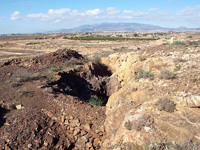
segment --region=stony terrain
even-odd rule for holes
[[[184,33],[177,34],[169,34],[168,38],[164,37],[154,41],[74,41],[59,39],[60,43],[61,49],[55,51],[55,47],[51,49],[42,47],[38,47],[41,43],[34,44],[35,50],[32,46],[25,50],[31,56],[6,56],[1,53],[0,76],[0,149],[6,150],[19,149],[101,149],[140,149],[170,149],[196,150],[200,149],[200,135],[198,131],[200,130],[200,60],[200,35],[197,33],[191,33],[192,37]],[[3,46],[0,50],[14,53],[21,50],[24,44],[35,41],[33,39],[21,40],[17,43],[14,39],[6,40],[10,43],[14,43],[19,46],[6,45],[5,39],[0,41]],[[49,35],[50,39],[43,39],[43,43],[48,43],[55,35]],[[117,51],[106,47],[110,44],[112,48],[118,48]],[[73,42],[69,47],[63,43]],[[85,44],[85,47],[77,47],[78,44]],[[69,50],[73,46],[75,50]],[[88,45],[92,46],[87,48]]]

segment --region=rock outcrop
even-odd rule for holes
[[[199,106],[199,96],[191,95],[181,98],[181,96],[177,94],[182,88],[178,89],[179,84],[181,79],[177,78],[173,80],[171,79],[161,79],[159,76],[160,72],[164,69],[174,72],[176,65],[173,57],[165,56],[148,55],[145,60],[141,60],[139,55],[133,52],[125,54],[113,54],[106,58],[102,58],[102,62],[107,65],[108,65],[120,82],[122,87],[119,91],[111,95],[107,103],[106,113],[107,117],[105,123],[106,137],[102,149],[118,149],[126,147],[128,145],[138,145],[143,146],[152,143],[168,143],[170,142],[181,145],[191,140],[195,143],[200,143],[200,135],[198,131],[200,130],[200,121],[199,117],[200,113]],[[140,71],[152,73],[153,78],[142,76],[139,78],[135,78]],[[163,109],[158,108],[161,105]],[[172,111],[166,111],[172,109]]]

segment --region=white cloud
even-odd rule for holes
[[[186,7],[186,8],[181,10],[177,12],[177,15],[183,16],[187,16],[199,14],[200,12],[200,5],[199,5],[195,7]]]
[[[121,21],[131,21],[136,22],[139,20],[145,21],[168,22],[177,21],[177,22],[184,19],[186,20],[191,19],[195,20],[200,19],[200,5],[197,6],[192,8],[193,7],[188,7],[184,9],[179,11],[175,14],[170,14],[169,12],[161,10],[157,8],[151,8],[144,10],[121,10],[117,8],[113,7],[109,7],[105,9],[101,9],[79,10],[73,10],[68,8],[54,9],[50,9],[45,13],[37,13],[27,14],[26,16],[22,17],[19,15],[22,14],[18,11],[14,11],[16,12],[12,13],[10,19],[14,21],[19,20],[30,21],[34,21],[32,20],[51,23],[69,23],[75,24],[89,22],[112,21],[110,20]]]
[[[62,8],[64,9],[59,9],[53,10],[55,9],[49,9],[48,14],[51,15],[57,15],[66,13],[71,11],[71,10],[67,8]]]
[[[106,9],[107,14],[110,15],[116,15],[120,13],[121,11],[118,9],[114,7],[110,7]]]
[[[156,8],[150,8],[149,11],[158,11],[160,9]]]
[[[97,9],[92,9],[94,10],[89,10],[84,13],[89,16],[91,15],[95,16],[93,15],[99,15],[103,13],[103,10]]]
[[[14,11],[16,12],[12,13],[10,19],[14,21],[19,20],[21,19],[20,14],[22,14],[18,11]]]
[[[147,11],[141,11],[129,10],[126,10],[122,11],[126,14],[127,14],[134,17],[141,17],[149,14],[149,12]]]
[[[200,24],[199,22],[200,18],[200,5],[195,6],[197,7],[186,7],[186,8],[181,10],[177,12],[177,16],[178,16],[184,20],[188,21],[192,21],[196,23]]]

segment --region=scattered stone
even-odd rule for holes
[[[92,147],[92,143],[88,142],[87,144],[86,142],[86,149],[88,149]]]
[[[197,95],[193,95],[185,98],[185,102],[188,107],[195,108],[199,108],[200,106],[200,96]]]
[[[95,138],[93,142],[93,146],[96,147],[98,147],[101,142],[99,138]]]
[[[86,137],[84,136],[82,136],[82,137],[78,139],[76,143],[76,147],[81,148],[84,146],[86,145],[84,144],[88,141]]]
[[[16,105],[16,109],[21,110],[19,109],[23,109],[23,106],[19,104],[20,105]]]
[[[64,121],[65,117],[63,114],[61,117],[61,122],[64,123],[65,119]]]
[[[90,131],[91,127],[90,129],[90,124],[88,123],[83,126],[83,127],[86,131]]]
[[[80,128],[75,128],[73,135],[75,136],[80,133]]]
[[[10,124],[7,122],[4,123],[5,126],[9,126]]]
[[[28,148],[31,148],[32,146],[32,144],[28,144]]]
[[[82,136],[86,134],[86,131],[82,130],[81,133]]]

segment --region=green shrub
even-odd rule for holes
[[[135,32],[133,36],[135,37],[139,37],[140,36],[136,33]]]
[[[171,45],[184,45],[185,43],[180,41],[176,41]]]
[[[48,81],[53,82],[57,81],[56,80],[56,77],[54,76],[50,76],[48,79]]]
[[[48,70],[55,72],[59,71],[59,68],[56,67],[52,67]]]
[[[91,97],[88,101],[89,104],[100,106],[103,106],[103,100],[98,98],[95,98]]]
[[[143,78],[153,78],[154,76],[154,74],[150,71],[146,71],[142,70],[136,74],[135,79],[137,80]]]
[[[85,58],[82,58],[83,62],[87,63],[89,60],[87,57],[83,57]]]
[[[198,80],[199,79],[195,78],[191,81],[194,83],[198,81]]]

